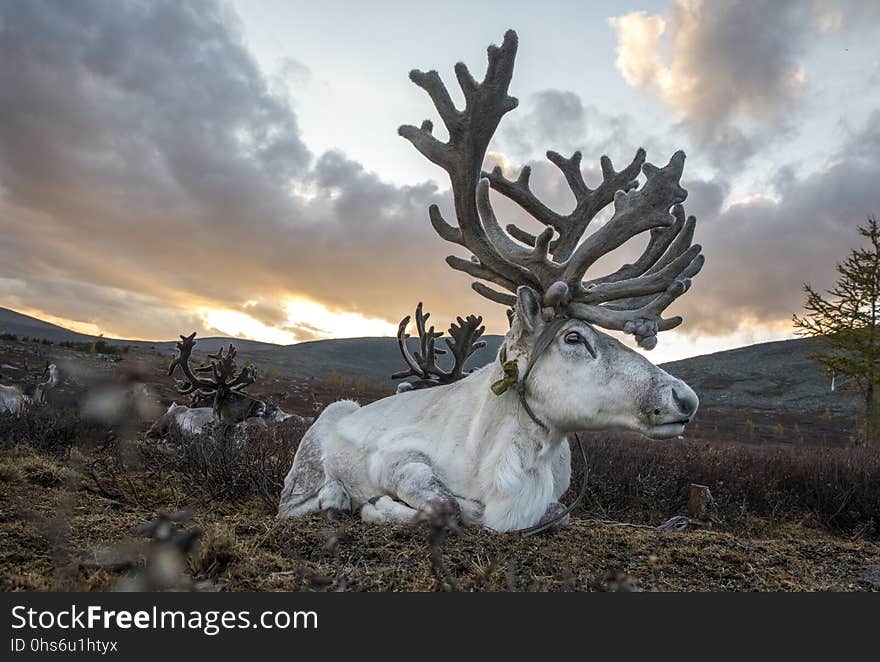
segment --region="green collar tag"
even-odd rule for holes
[[[499,360],[502,366],[504,375],[502,379],[495,382],[491,385],[491,389],[494,394],[499,396],[506,392],[509,388],[516,386],[519,379],[519,369],[516,359],[507,360],[506,350],[506,346],[503,346],[499,355]]]

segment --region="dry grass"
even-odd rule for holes
[[[228,590],[393,590],[397,591],[454,590],[869,590],[876,587],[864,578],[871,567],[880,565],[880,547],[865,536],[841,536],[821,527],[821,517],[802,517],[809,504],[802,503],[791,518],[780,507],[770,520],[748,508],[765,509],[771,502],[752,497],[761,493],[759,482],[750,488],[747,477],[763,482],[786,457],[766,449],[717,447],[601,439],[588,442],[591,465],[591,513],[656,524],[685,507],[681,487],[691,474],[708,479],[727,519],[719,530],[668,534],[598,523],[577,516],[563,532],[531,538],[469,530],[433,545],[431,526],[369,526],[351,517],[332,522],[318,516],[300,521],[275,521],[273,509],[256,487],[214,496],[170,461],[159,469],[144,462],[135,442],[74,449],[64,458],[19,445],[0,465],[0,477],[6,476],[0,495],[0,590],[111,590],[141,575],[150,553],[137,533],[139,525],[160,513],[189,508],[196,514],[190,525],[201,532],[199,552],[185,563],[186,586]],[[721,468],[729,462],[743,474],[733,489],[748,487],[745,500],[727,490],[733,469]],[[820,453],[793,472],[810,475]],[[756,474],[759,464],[769,468]]]
[[[617,437],[606,435],[584,436],[589,470],[589,496],[584,507],[586,511],[614,519],[656,520],[676,511],[684,503],[690,483],[707,484],[715,497],[721,514],[729,527],[742,529],[758,518],[769,522],[802,521],[833,531],[877,537],[880,530],[880,448],[798,447],[774,445],[672,441],[658,442],[636,437]],[[583,473],[576,451],[574,489],[579,487]]]

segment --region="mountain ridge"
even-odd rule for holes
[[[826,415],[826,411],[851,413],[857,410],[858,402],[849,394],[830,390],[830,381],[818,364],[806,357],[822,341],[807,338],[761,343],[659,364],[662,368],[684,380],[696,390],[702,401],[703,419],[710,412],[721,419],[739,415],[745,411],[770,417],[780,414],[807,414],[817,418]],[[283,345],[226,337],[198,338],[197,352],[213,352],[230,342],[235,343],[241,357],[266,370],[281,370],[291,376],[325,380],[334,372],[348,379],[363,377],[374,383],[391,383],[390,375],[404,367],[395,338],[368,337],[318,340],[289,345]],[[0,308],[0,332],[48,339],[54,342],[92,342],[95,338],[11,310]],[[487,346],[475,352],[468,364],[469,368],[481,367],[495,358],[502,336],[484,336]],[[108,343],[170,354],[174,351],[174,340],[155,342],[104,338]],[[410,347],[416,351],[418,339],[409,339]]]

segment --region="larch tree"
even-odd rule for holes
[[[862,247],[852,250],[847,259],[836,266],[839,277],[836,285],[823,296],[808,283],[804,285],[806,314],[802,317],[794,314],[793,319],[798,334],[822,338],[822,349],[808,356],[823,365],[825,370],[844,383],[846,388],[859,394],[864,401],[864,442],[875,443],[880,437],[878,396],[880,392],[880,329],[878,325],[880,313],[880,225],[875,217],[871,216],[857,229],[865,241]]]

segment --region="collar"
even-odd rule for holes
[[[549,322],[545,326],[536,339],[525,370],[520,379],[517,359],[507,359],[506,345],[502,346],[499,358],[504,373],[502,379],[495,382],[491,385],[491,390],[499,396],[506,392],[511,386],[515,388],[522,406],[531,419],[544,431],[549,431],[548,426],[538,418],[529,405],[526,396],[526,385],[528,377],[543,353],[547,350],[560,329],[570,318],[563,314],[558,314]]]

